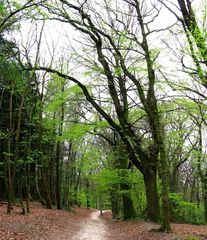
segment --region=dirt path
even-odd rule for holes
[[[105,222],[104,220],[100,218],[100,213],[99,211],[95,211],[90,214],[88,219],[82,223],[82,227],[76,235],[76,236],[73,237],[72,240],[106,240],[106,239],[105,235],[107,231],[106,229]]]
[[[43,208],[40,204],[32,203],[31,206],[31,213],[24,216],[20,214],[21,210],[19,207],[15,207],[11,215],[5,214],[6,210],[6,205],[0,205],[0,240],[178,240],[185,240],[187,236],[195,236],[197,240],[207,240],[207,225],[203,225],[199,226],[187,224],[172,224],[174,232],[173,234],[167,234],[149,231],[152,229],[159,228],[159,225],[147,222],[135,220],[127,221],[113,220],[110,211],[105,211],[103,217],[100,217],[100,212],[94,209],[78,208],[74,208],[72,212],[62,211],[54,209],[50,210]]]

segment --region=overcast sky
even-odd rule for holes
[[[50,21],[45,22],[44,30],[40,50],[41,62],[43,61],[46,63],[40,63],[46,65],[50,63],[53,56],[55,54],[54,62],[56,67],[61,64],[63,58],[69,62],[73,53],[71,46],[78,52],[82,55],[82,46],[81,42],[85,41],[81,38],[81,34],[68,24],[66,22],[65,24],[55,21]],[[40,30],[42,26],[42,21],[37,22],[33,20],[34,21],[30,20],[21,22],[21,33],[16,33],[12,35],[18,40],[20,48],[23,50],[25,47],[29,49],[31,58],[35,59],[36,47],[36,37],[38,40],[39,36]],[[159,61],[171,75],[172,79],[174,74],[177,79],[177,73],[174,73],[175,69],[180,67],[175,61],[171,51],[166,49],[166,45],[162,43],[162,40],[168,41],[171,46],[175,47],[172,36],[168,31],[163,31],[165,32],[155,33],[151,40],[154,48],[160,48],[161,55],[160,53]],[[173,14],[165,8],[163,7],[161,11],[159,16],[153,24],[151,24],[151,29],[155,29],[164,28],[173,24],[176,20]],[[204,0],[194,0],[194,6],[196,10],[201,10],[200,5],[204,3]],[[81,67],[74,71],[76,75],[84,69]],[[73,71],[74,63],[70,63],[70,67]],[[186,40],[183,37],[183,46]],[[147,0],[147,4],[151,1]],[[93,0],[96,1],[103,1],[101,0]],[[176,0],[172,2],[177,2]]]

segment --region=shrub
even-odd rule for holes
[[[194,236],[189,236],[184,239],[185,240],[198,240],[200,239]]]
[[[170,199],[171,216],[171,220],[180,222],[185,223],[199,224],[203,224],[205,223],[204,214],[204,207],[202,204],[185,201],[183,199],[181,195],[177,193],[170,193],[169,199]]]

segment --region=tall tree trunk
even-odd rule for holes
[[[166,157],[164,142],[162,135],[163,130],[162,132],[160,129],[160,144],[159,148],[160,156],[160,174],[162,183],[161,185],[162,203],[162,225],[160,230],[161,230],[168,233],[172,232],[172,229],[170,225],[170,214],[169,195],[169,184],[168,180],[169,172],[168,163]]]
[[[55,145],[57,144],[52,144],[50,156],[49,169],[49,174],[50,188],[50,192],[51,200],[54,205],[56,204],[56,186],[55,171],[56,173],[55,166],[55,160],[56,162],[55,155]]]
[[[15,146],[14,157],[12,173],[12,188],[13,188],[15,181],[16,169],[17,165],[17,161],[19,157],[20,140],[21,127],[22,117],[22,112],[25,100],[25,97],[27,93],[27,88],[26,88],[21,98],[21,100],[18,111],[17,118],[17,124],[15,140]],[[13,190],[12,191],[13,193]]]
[[[61,149],[60,151],[61,147],[61,144],[58,140],[56,148],[56,197],[57,205],[57,209],[61,209],[61,193],[60,178],[60,159]]]
[[[167,161],[165,152],[164,139],[163,140],[164,129],[160,120],[160,115],[157,104],[157,99],[155,93],[155,84],[156,80],[154,66],[153,68],[154,61],[151,55],[151,51],[148,44],[148,36],[142,13],[142,9],[140,5],[140,1],[136,0],[135,2],[138,19],[140,25],[142,36],[142,48],[145,54],[145,59],[147,67],[147,73],[149,82],[148,83],[147,98],[144,97],[143,92],[139,95],[144,107],[147,114],[149,124],[152,135],[153,143],[153,148],[155,148],[150,150],[151,154],[154,150],[156,156],[161,158],[159,160],[161,170],[162,188],[162,205],[163,209],[162,213],[163,215],[162,222],[162,226],[160,230],[167,232],[171,232],[170,221],[170,212],[168,194],[168,186],[169,188],[168,179],[168,174]],[[158,158],[156,158],[156,164],[158,164]]]
[[[86,189],[86,205],[89,210],[90,206],[90,180],[89,179],[85,179],[86,183],[85,185]]]
[[[62,145],[60,141],[61,140],[58,140],[56,150],[56,193],[57,209],[61,209],[61,179],[60,170],[62,154]],[[60,120],[58,131],[58,137],[61,137],[62,135],[63,130],[64,112],[65,111],[64,107],[64,103],[62,103],[61,106],[60,116],[59,120]],[[65,80],[61,81],[61,91],[63,95],[65,86]]]
[[[10,135],[8,140],[8,144],[7,155],[8,153],[7,160],[7,172],[8,170],[7,179],[7,184],[8,188],[7,186],[8,201],[7,210],[7,214],[11,214],[12,206],[12,190],[13,190],[12,186],[12,182],[11,167],[11,160],[10,156],[11,152],[11,144]]]
[[[178,193],[182,191],[181,190],[182,183],[180,174],[179,169],[173,167],[172,173],[170,179],[170,192]]]
[[[160,210],[158,194],[157,183],[157,171],[152,169],[151,170],[147,168],[147,169],[144,170],[144,182],[146,191],[147,205],[147,219],[148,219],[154,222],[159,222],[160,218]]]
[[[39,155],[39,159],[38,159],[41,165],[41,170],[42,184],[42,188],[44,195],[46,203],[47,208],[50,209],[52,208],[51,203],[49,191],[50,188],[49,187],[47,175],[48,170],[47,163],[45,163],[46,159],[44,159],[43,154],[43,139],[42,141],[43,135],[43,122],[42,115],[43,103],[41,98],[39,101],[39,116],[38,135],[38,145]],[[37,190],[38,188],[38,182],[36,182]],[[37,164],[36,162],[36,166],[37,168]],[[39,180],[37,179],[36,179],[37,181]],[[42,202],[41,198],[40,199]]]
[[[30,193],[31,185],[31,163],[29,162],[28,164],[27,162],[25,167],[27,170],[27,177],[25,186],[26,188],[26,203],[27,213],[30,213],[30,208],[29,203],[31,199]],[[30,126],[28,131],[27,146],[27,157],[31,157],[31,128]],[[30,112],[29,115],[29,124],[31,127],[32,117],[32,112]]]
[[[101,217],[102,215],[103,217],[103,202],[102,193],[99,193],[98,200],[99,202],[98,203]]]
[[[203,195],[204,201],[205,215],[205,220],[207,223],[207,170],[206,170],[203,181],[203,191],[204,197]]]
[[[38,170],[38,165],[39,164],[35,163],[35,184],[38,197],[40,201],[43,205],[47,205],[46,204],[43,198],[42,197],[41,193],[40,192],[38,179],[39,179],[38,173],[39,175]]]
[[[131,184],[127,183],[121,183],[120,186],[121,186],[121,190],[127,191],[126,193],[122,194],[123,206],[123,218],[126,219],[132,219],[136,217],[136,214],[132,198],[131,193]]]
[[[26,182],[26,207],[27,213],[30,213],[30,204],[29,206],[30,198],[30,193],[28,184]]]
[[[74,202],[76,205],[80,205],[80,202],[78,200],[78,191],[81,187],[80,183],[81,181],[81,167],[82,167],[81,165],[79,170],[78,168],[78,172],[76,172],[78,175],[77,179],[75,183],[74,190]]]
[[[116,161],[120,169],[119,176],[120,174],[121,179],[123,179],[125,180],[120,183],[120,187],[121,191],[125,192],[127,192],[122,194],[123,210],[123,218],[126,219],[131,219],[136,217],[136,214],[132,198],[131,193],[131,183],[130,183],[128,178],[129,176],[129,172],[130,168],[129,161],[128,157],[122,144],[119,144],[118,149],[118,154],[117,159]]]
[[[117,192],[121,189],[120,188],[119,184],[116,184],[113,186],[113,190],[110,191],[111,200],[112,214],[113,219],[117,219],[121,217],[122,213],[121,212],[121,197],[119,193]]]
[[[8,201],[7,210],[7,214],[11,214],[12,206],[12,197],[13,193],[12,182],[11,163],[11,142],[12,132],[13,112],[13,85],[12,88],[10,95],[9,110],[9,133],[7,147],[7,182]]]
[[[42,167],[42,169],[40,170],[42,170],[41,174],[42,178],[42,182],[43,194],[45,198],[46,202],[47,209],[52,209],[50,197],[49,190],[47,189],[49,189],[48,185],[48,181],[46,173],[47,173],[47,169],[46,167]]]
[[[22,176],[18,176],[19,178],[18,184],[19,192],[20,202],[22,210],[22,213],[20,214],[25,215],[26,214],[25,207],[24,208],[23,193],[23,181]],[[20,170],[20,174],[23,174],[21,172]]]
[[[199,141],[198,152],[199,150],[198,159],[198,170],[202,184],[203,196],[204,204],[205,216],[205,220],[207,223],[207,171],[206,169],[204,173],[202,170],[202,168],[201,166],[203,151],[202,152],[203,147],[202,130],[202,126],[201,122],[199,122],[197,123],[198,127],[198,133]]]
[[[69,209],[70,207],[69,203],[68,205],[69,192],[70,184],[69,186],[70,182],[70,163],[71,149],[71,145],[69,145],[68,155],[67,158],[67,162],[65,162],[64,167],[65,168],[64,171],[64,180],[63,193],[62,204],[68,207]]]

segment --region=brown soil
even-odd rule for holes
[[[195,236],[199,239],[207,239],[207,225],[199,226],[184,224],[172,224],[174,232],[173,234],[166,234],[149,231],[152,229],[159,228],[159,225],[142,221],[119,221],[111,219],[111,213],[108,211],[104,212],[104,216],[102,218],[97,210],[81,208],[76,208],[71,212],[60,210],[49,210],[45,209],[39,204],[33,202],[31,210],[32,213],[25,216],[21,215],[21,211],[19,207],[15,206],[11,216],[6,214],[6,205],[0,205],[0,240],[175,240],[175,239],[179,240],[183,239],[187,236]]]

